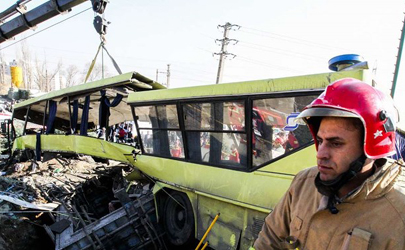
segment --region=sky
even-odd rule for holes
[[[156,71],[165,72],[169,63],[171,68],[170,88],[214,84],[216,79],[219,57],[212,54],[220,52],[220,45],[214,41],[223,37],[223,29],[216,27],[227,22],[241,27],[229,32],[229,38],[238,40],[237,44],[228,44],[227,52],[237,55],[234,59],[229,58],[225,60],[222,82],[233,82],[329,72],[328,60],[335,56],[343,54],[359,54],[368,62],[380,89],[389,93],[391,86],[404,17],[405,5],[404,0],[346,0],[336,1],[314,0],[293,0],[285,1],[263,0],[224,0],[220,1],[208,0],[196,0],[192,1],[180,0],[109,0],[104,16],[109,22],[106,38],[106,47],[117,62],[123,72],[136,71],[156,81]],[[11,44],[29,36],[25,41],[31,51],[40,59],[46,59],[49,65],[55,65],[62,60],[64,67],[72,64],[86,71],[86,66],[95,56],[100,40],[93,26],[94,12],[90,9],[91,5],[89,1],[73,8],[71,12],[39,24],[36,30],[30,30],[0,45],[4,57],[9,61],[15,58],[21,43]],[[402,117],[401,124],[405,124],[405,59],[402,60],[394,99]],[[0,12],[12,5],[16,0],[0,0]],[[110,74],[118,74],[104,53],[104,62]],[[27,5],[29,10],[45,1],[33,0]],[[166,73],[158,73],[158,82],[166,83]],[[68,18],[70,19],[41,32],[43,29]],[[101,55],[97,61],[101,64]]]

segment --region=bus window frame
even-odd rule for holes
[[[237,96],[211,96],[192,98],[185,100],[165,100],[130,103],[130,105],[134,119],[138,136],[138,141],[143,155],[175,160],[189,163],[239,171],[244,172],[253,172],[265,166],[273,163],[314,144],[313,140],[300,146],[299,147],[261,164],[257,166],[253,166],[253,153],[248,153],[252,151],[252,122],[250,122],[252,117],[253,104],[253,100],[283,98],[293,97],[308,96],[312,95],[317,96],[323,92],[323,89],[313,89],[307,90],[294,90],[282,92],[270,93],[244,94]],[[247,165],[242,168],[209,163],[210,162],[197,162],[189,160],[188,149],[188,145],[186,132],[218,132],[222,133],[227,132],[246,134],[247,142]],[[232,101],[241,101],[244,103],[245,115],[245,131],[211,130],[186,130],[183,117],[184,117],[182,105],[192,103],[222,103],[229,102]],[[167,157],[159,155],[147,153],[144,148],[143,142],[140,136],[140,129],[176,131],[180,131],[183,137],[184,158]],[[179,125],[179,129],[141,128],[138,125],[138,121],[134,107],[166,105],[172,105],[176,105]]]
[[[166,102],[143,103],[140,105],[134,105],[130,104],[131,111],[133,116],[133,120],[135,123],[135,125],[137,133],[137,139],[141,149],[142,153],[142,154],[164,158],[178,160],[185,160],[186,158],[185,148],[184,137],[182,138],[183,142],[184,158],[171,157],[167,157],[155,154],[147,153],[146,153],[143,140],[142,141],[140,130],[144,130],[161,131],[179,131],[182,135],[183,137],[183,133],[181,128],[179,115],[178,110],[178,106],[177,101],[173,102]],[[156,118],[158,119],[159,115],[157,110],[157,106],[161,106],[164,105],[175,105],[177,113],[178,123],[178,128],[153,128],[139,127],[138,124],[138,117],[136,114],[135,108],[137,107],[154,106],[154,107],[156,111]]]
[[[311,95],[318,96],[324,91],[322,90],[306,90],[302,92],[294,92],[284,95],[281,96],[265,95],[258,97],[257,96],[250,98],[250,105],[251,105],[249,110],[250,116],[252,116],[253,106],[253,101],[263,99],[289,98],[290,97],[310,96]],[[314,140],[310,140],[310,141],[302,145],[297,148],[290,151],[282,155],[272,159],[257,166],[253,166],[253,154],[249,155],[251,159],[251,171],[254,171],[259,169],[274,162],[282,159],[305,148],[314,144]],[[251,139],[249,144],[253,147]],[[252,131],[250,131],[249,135],[252,135]],[[272,97],[267,97],[270,96]]]
[[[182,113],[178,118],[182,120],[184,129],[180,128],[186,135],[188,131],[189,132],[198,132],[221,133],[233,133],[244,134],[248,137],[248,126],[250,126],[246,119],[246,110],[248,102],[248,98],[245,96],[224,96],[220,97],[212,97],[191,99],[186,101],[182,100],[179,100],[179,107]],[[243,131],[221,130],[206,130],[202,129],[198,130],[187,130],[184,123],[183,105],[193,103],[211,103],[209,104],[219,103],[232,102],[232,101],[236,102],[240,102],[244,104],[245,116],[245,128]],[[242,166],[242,168],[238,167],[227,166],[219,164],[215,164],[207,162],[201,161],[200,162],[192,161],[187,156],[186,161],[190,163],[210,166],[227,169],[235,170],[245,172],[250,172],[249,167],[249,157],[247,157],[248,161],[247,160],[246,166]],[[184,142],[184,147],[186,152],[188,152],[188,141],[186,136]]]
[[[182,105],[190,103],[222,103],[232,101],[240,101],[244,103],[245,115],[245,131],[238,131],[236,132],[241,133],[248,135],[248,126],[250,126],[246,119],[246,115],[247,95],[235,97],[235,96],[210,97],[198,98],[186,100],[166,100],[150,102],[142,102],[134,104],[130,104],[132,110],[137,131],[138,135],[138,139],[143,155],[175,160],[195,164],[204,165],[212,167],[216,167],[226,169],[235,170],[243,172],[250,172],[249,165],[249,157],[246,165],[242,168],[209,163],[210,162],[196,162],[189,159],[188,151],[187,149],[188,145],[186,132],[191,132],[191,130],[186,130],[183,118],[183,112]],[[177,109],[178,113],[179,125],[179,129],[170,129],[176,131],[180,130],[183,136],[184,158],[167,157],[155,154],[151,154],[146,152],[144,148],[143,142],[140,137],[140,129],[159,130],[163,129],[154,128],[143,128],[138,126],[138,121],[135,110],[135,107],[149,106],[168,105],[172,105],[176,104]],[[222,133],[227,132],[235,132],[237,131],[212,130],[207,131],[208,132],[218,132]],[[198,132],[203,132],[206,130],[192,130]]]

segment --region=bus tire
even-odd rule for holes
[[[177,246],[182,246],[190,244],[194,239],[195,226],[193,209],[188,197],[185,193],[177,192],[172,192],[170,196],[166,199],[164,207],[163,225],[166,233],[167,238],[170,244]]]

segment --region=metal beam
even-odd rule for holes
[[[8,18],[18,13],[26,12],[25,11],[26,8],[24,4],[32,0],[19,0],[13,5],[4,11],[0,13],[0,22],[2,22]]]
[[[0,26],[0,43],[1,43],[29,29],[34,27],[40,23],[45,21],[64,12],[69,11],[75,6],[87,1],[88,0],[51,0],[37,7],[32,10],[25,13],[7,22]]]

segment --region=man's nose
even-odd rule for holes
[[[325,143],[323,143],[318,145],[317,155],[317,159],[328,159],[330,155],[329,154],[329,150],[327,146],[326,147]]]

